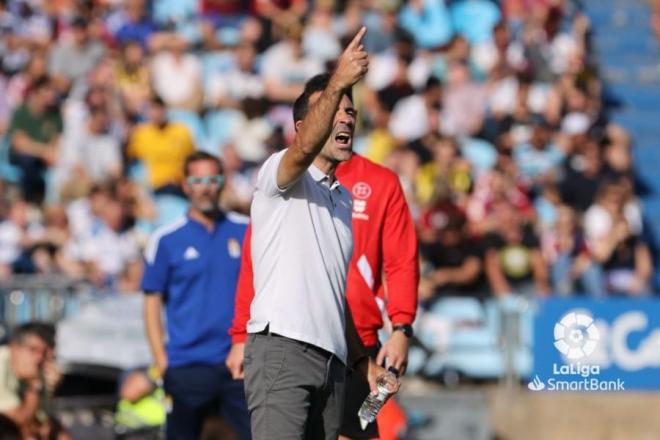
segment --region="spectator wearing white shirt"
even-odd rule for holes
[[[241,42],[235,49],[233,53],[234,63],[234,68],[228,71],[217,72],[209,78],[205,95],[205,98],[208,104],[214,107],[231,108],[239,108],[242,100],[249,98],[255,99],[263,97],[265,92],[265,88],[263,80],[257,71],[255,66],[256,56],[256,51],[253,44],[245,42]]]
[[[28,204],[24,201],[19,199],[15,201],[11,204],[7,218],[0,223],[0,278],[6,277],[14,273],[31,273],[36,271],[29,252],[34,237],[42,230],[40,226],[29,222]]]
[[[264,53],[262,61],[266,95],[271,101],[279,102],[292,103],[302,92],[306,81],[323,70],[322,63],[312,58],[307,57],[303,50],[302,43],[302,29],[300,25],[292,25],[287,30],[287,35],[285,39],[273,45]]]
[[[473,81],[467,65],[462,62],[456,62],[449,66],[441,125],[442,131],[455,136],[468,136],[477,133],[482,127],[485,114],[487,98],[486,88],[482,85]]]
[[[607,182],[599,189],[596,199],[596,203],[587,210],[584,217],[584,225],[588,248],[595,261],[602,266],[604,279],[603,284],[610,293],[631,295],[636,296],[648,294],[651,290],[649,285],[652,272],[652,261],[649,249],[642,237],[641,218],[638,207],[631,202],[626,202],[624,188],[617,182]]]
[[[183,38],[172,36],[166,45],[165,49],[154,56],[151,66],[151,71],[153,79],[153,86],[156,94],[164,100],[168,107],[175,109],[197,110],[201,104],[202,92],[202,64],[196,55],[186,52],[187,43]]]
[[[85,277],[100,287],[116,287],[124,274],[140,277],[139,272],[131,270],[131,266],[139,265],[140,255],[136,240],[130,231],[124,230],[124,215],[122,205],[114,198],[105,203],[101,211],[101,222],[96,222],[87,238],[83,241],[71,246],[67,251],[67,257],[80,265]]]
[[[67,133],[61,140],[58,162],[55,168],[55,183],[60,189],[64,186],[73,184],[75,185],[100,183],[120,177],[122,168],[121,147],[118,139],[107,132],[109,118],[106,111],[100,108],[91,110],[86,126],[81,132]]]

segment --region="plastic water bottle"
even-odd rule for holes
[[[377,384],[378,394],[374,395],[370,393],[364,401],[358,412],[362,429],[365,430],[367,425],[375,420],[378,413],[382,407],[388,396],[392,394],[396,389],[398,382],[396,371],[394,368],[390,368],[388,372],[378,377]]]

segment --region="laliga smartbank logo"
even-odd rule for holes
[[[600,338],[598,330],[590,316],[572,312],[565,315],[560,321],[556,323],[554,329],[555,347],[570,360],[578,360],[593,353]]]
[[[559,365],[553,362],[552,375],[544,382],[537,374],[528,384],[528,388],[533,391],[547,390],[552,391],[624,391],[624,383],[621,379],[613,380],[601,380],[597,377],[600,373],[600,366],[580,362],[579,360],[589,356],[594,352],[600,340],[600,335],[592,317],[583,313],[570,312],[562,317],[554,326],[554,346],[565,358],[569,363]]]

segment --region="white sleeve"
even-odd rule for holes
[[[258,173],[256,186],[256,190],[261,192],[269,197],[275,197],[288,191],[296,183],[293,183],[286,188],[280,188],[277,184],[277,175],[279,166],[283,156],[287,150],[285,149],[272,155],[265,161]]]

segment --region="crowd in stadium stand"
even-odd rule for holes
[[[1,0],[0,5],[0,279],[19,273],[61,273],[113,291],[136,292],[141,272],[141,250],[153,229],[186,210],[180,186],[183,158],[196,148],[222,156],[228,181],[222,196],[224,208],[248,213],[257,169],[266,156],[286,146],[295,133],[290,108],[308,78],[329,68],[362,23],[369,28],[363,44],[372,57],[367,78],[353,90],[359,116],[355,151],[398,172],[418,227],[422,272],[419,296],[426,305],[443,296],[501,297],[514,293],[534,295],[646,295],[652,291],[652,261],[644,230],[628,132],[608,121],[608,107],[589,42],[589,20],[571,0],[151,0]]]

